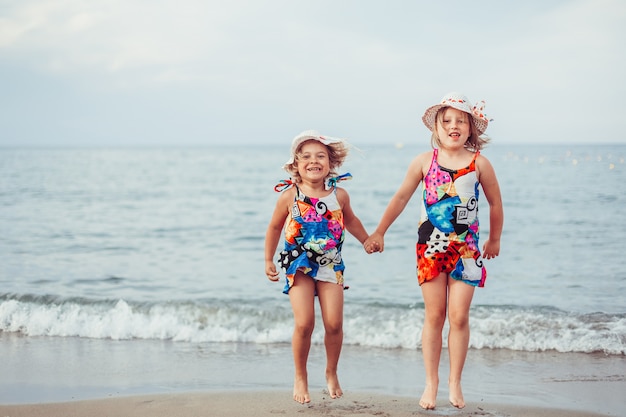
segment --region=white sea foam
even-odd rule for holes
[[[49,300],[24,297],[15,299],[5,295],[0,304],[0,331],[20,333],[31,336],[44,336],[122,339],[157,339],[197,343],[208,342],[290,343],[293,322],[288,302],[282,307],[263,301],[237,303],[211,300],[202,302],[160,303],[133,303],[122,300],[106,302],[84,300]],[[626,356],[626,314],[570,314],[561,310],[497,306],[479,306],[472,309],[470,346],[477,349],[500,348],[520,351],[597,352]],[[346,344],[371,347],[415,349],[420,347],[420,336],[424,313],[423,306],[417,305],[411,306],[368,304],[347,304],[344,327]],[[323,343],[323,334],[320,319],[313,337],[313,343]]]

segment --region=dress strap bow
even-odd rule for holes
[[[349,172],[344,174],[326,179],[325,184],[325,189],[329,190],[332,188],[336,187],[338,182],[344,181],[352,179],[352,176]],[[281,180],[278,184],[275,185],[274,190],[277,192],[282,192],[290,188],[296,184],[290,179],[285,180]]]
[[[295,185],[295,183],[290,179],[286,180],[281,180],[276,186],[275,184],[274,190],[277,192],[281,192],[286,190]]]
[[[326,190],[330,190],[331,188],[335,188],[338,182],[344,181],[352,179],[352,176],[349,172],[338,176],[328,178],[325,183],[325,188]]]

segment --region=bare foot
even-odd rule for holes
[[[343,393],[339,383],[338,378],[336,373],[329,373],[327,372],[326,376],[328,392],[331,398],[335,399],[342,397]]]
[[[436,404],[437,390],[437,386],[433,384],[427,383],[421,398],[419,404],[423,409],[430,410],[435,409]]]
[[[455,383],[449,382],[449,400],[452,405],[457,408],[461,409],[465,407],[465,403],[464,398],[462,392],[461,385],[460,381]]]
[[[293,399],[297,402],[304,404],[310,402],[310,397],[308,389],[308,383],[306,378],[296,378],[294,382]]]

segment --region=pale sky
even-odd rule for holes
[[[437,1],[389,0],[0,0],[0,146],[152,146],[263,143],[288,143],[301,130],[316,129],[327,135],[348,137],[353,144],[428,141],[429,133],[420,121],[424,110],[450,91],[461,91],[473,101],[486,100],[486,112],[493,120],[487,131],[494,143],[582,142],[625,143],[626,87],[626,0]]]

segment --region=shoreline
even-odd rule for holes
[[[623,356],[608,356],[600,353],[594,354],[546,352],[523,352],[498,349],[470,349],[463,374],[463,392],[468,407],[459,411],[447,402],[448,392],[445,382],[448,370],[447,349],[442,352],[437,410],[426,412],[419,407],[424,375],[421,352],[417,350],[368,348],[357,346],[344,346],[339,365],[339,376],[345,395],[341,400],[326,400],[323,395],[325,358],[323,345],[313,345],[309,357],[309,387],[313,404],[302,406],[291,400],[293,373],[291,346],[287,344],[194,343],[150,340],[128,340],[92,339],[72,337],[32,337],[0,332],[0,356],[4,360],[0,377],[0,416],[53,415],[57,406],[67,410],[83,410],[96,403],[108,408],[119,402],[127,407],[140,408],[143,400],[170,410],[169,402],[188,403],[200,414],[206,415],[199,402],[221,403],[221,397],[230,398],[234,405],[259,402],[260,410],[274,410],[263,400],[266,396],[289,410],[318,413],[321,406],[343,416],[343,408],[352,409],[352,415],[363,414],[369,410],[381,410],[378,404],[398,405],[398,416],[420,411],[429,415],[468,415],[486,410],[494,416],[538,415],[534,411],[577,410],[585,415],[623,415],[623,394],[626,390],[626,362]],[[243,415],[232,409],[231,416]],[[31,409],[30,413],[20,414],[24,409]],[[78,411],[71,415],[88,415]],[[514,413],[505,410],[519,410]]]
[[[439,400],[435,410],[424,410],[420,408],[417,398],[413,398],[361,392],[349,392],[339,399],[331,399],[322,392],[312,392],[312,402],[304,405],[297,403],[291,399],[289,392],[265,391],[254,391],[236,392],[227,392],[167,394],[112,398],[59,403],[15,405],[0,405],[0,415],[15,417],[40,416],[55,417],[78,416],[101,417],[113,415],[132,415],[136,417],[168,417],[174,415],[179,417],[206,416],[233,417],[253,416],[258,417],[274,417],[278,415],[296,415],[337,417],[374,416],[397,417],[451,415],[459,417],[602,417],[613,415],[575,410],[491,403],[468,403],[464,409],[458,409]]]

